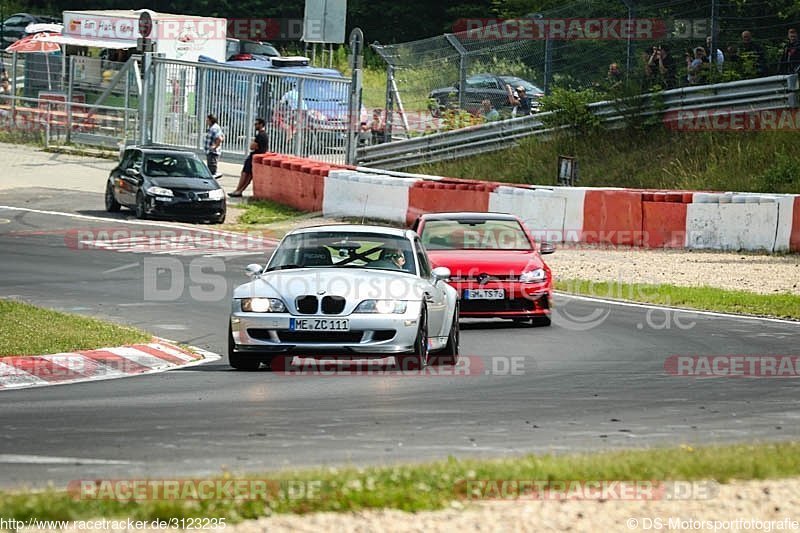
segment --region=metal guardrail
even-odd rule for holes
[[[611,126],[633,116],[644,117],[685,110],[725,109],[731,111],[758,111],[772,109],[797,108],[798,74],[785,76],[775,76],[710,85],[689,87],[642,95],[627,101],[606,101],[589,104],[589,109],[604,122]],[[385,169],[399,169],[421,164],[454,159],[508,148],[515,145],[518,139],[531,136],[545,136],[567,127],[547,128],[542,120],[553,113],[548,112],[495,122],[383,144],[360,148],[358,152],[358,164]]]

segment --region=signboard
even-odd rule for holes
[[[309,43],[332,43],[341,44],[345,42],[346,13],[347,9],[347,0],[306,0],[303,27],[302,41]]]
[[[138,35],[138,25],[136,19],[132,18],[115,17],[75,12],[64,12],[63,17],[64,26],[62,34],[82,38],[129,41],[135,42]]]

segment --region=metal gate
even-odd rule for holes
[[[348,159],[348,149],[360,127],[361,113],[350,111],[353,94],[351,80],[343,76],[318,75],[303,72],[314,69],[301,67],[274,67],[266,69],[244,68],[214,63],[199,63],[165,59],[155,57],[146,78],[151,100],[147,105],[151,122],[147,125],[150,135],[143,141],[191,149],[202,153],[208,113],[216,115],[225,137],[222,149],[222,159],[240,161],[249,151],[249,146],[254,136],[254,120],[261,117],[267,122],[268,151],[311,157],[337,163],[345,163]]]

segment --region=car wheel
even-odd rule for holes
[[[140,191],[136,195],[135,214],[136,218],[141,219],[146,219],[147,217],[144,194]]]
[[[235,351],[235,344],[233,339],[231,326],[229,324],[228,347],[228,356],[230,366],[238,370],[242,370],[253,371],[258,369],[262,361],[259,357],[253,354],[243,354]]]
[[[453,366],[457,364],[459,360],[460,330],[458,319],[459,308],[457,304],[453,318],[453,323],[450,330],[445,348],[439,353],[431,357],[431,365],[444,365]]]
[[[120,211],[121,206],[116,200],[113,193],[113,187],[111,183],[112,182],[108,182],[106,187],[105,196],[105,207],[107,212],[116,212]]]
[[[419,370],[425,367],[428,361],[428,335],[427,312],[424,306],[420,315],[418,329],[414,344],[413,353],[401,356],[397,356],[397,360],[402,370]]]

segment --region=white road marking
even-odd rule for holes
[[[126,465],[133,463],[129,461],[113,460],[90,458],[64,457],[40,455],[6,454],[0,454],[0,463],[5,464],[55,464],[88,465],[92,464],[101,465]]]
[[[153,369],[165,367],[178,366],[168,361],[146,353],[134,348],[128,347],[119,347],[117,348],[109,348],[106,351],[125,358],[137,364]]]
[[[555,291],[560,296],[570,299],[605,303],[612,305],[626,307],[634,307],[692,314],[704,316],[755,321],[764,321],[789,325],[800,326],[800,321],[763,317],[709,311],[705,311],[686,308],[671,307],[659,305],[639,303],[576,295]]]

